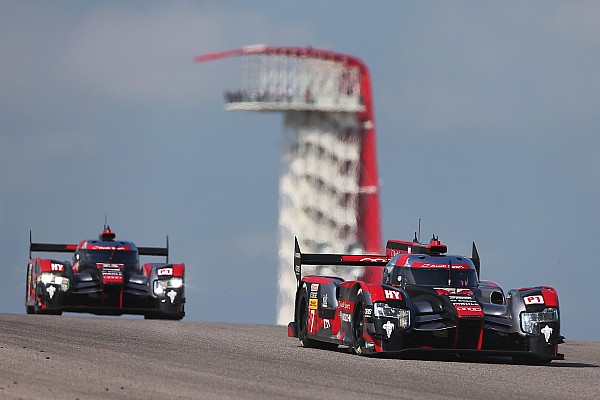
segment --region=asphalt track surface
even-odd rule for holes
[[[560,347],[566,359],[546,366],[517,365],[506,359],[489,359],[484,362],[465,362],[449,358],[429,359],[368,358],[349,354],[342,347],[336,351],[300,348],[297,339],[288,338],[286,327],[275,326],[147,320],[128,318],[0,314],[0,399],[347,399],[545,399],[600,399],[600,342],[568,342]]]

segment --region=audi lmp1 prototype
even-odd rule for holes
[[[136,247],[132,242],[115,240],[116,234],[106,225],[98,240],[84,240],[77,244],[54,244],[32,243],[30,234],[30,258],[27,268],[25,305],[27,314],[55,314],[59,315],[63,312],[87,312],[99,315],[139,314],[149,319],[169,319],[180,320],[185,316],[184,274],[186,265],[169,263],[168,239],[166,247]],[[73,253],[73,263],[51,259],[31,258],[31,252],[54,252]],[[140,256],[166,256],[166,263],[148,263],[140,265]]]
[[[303,347],[334,348],[341,344],[358,354],[425,352],[437,352],[466,356],[509,356],[519,363],[544,364],[564,357],[558,350],[558,344],[563,343],[560,328],[558,295],[554,288],[546,286],[512,289],[507,293],[496,283],[479,279],[480,261],[474,242],[472,257],[446,255],[447,247],[434,236],[430,243],[389,240],[384,255],[302,254],[296,238],[294,264],[297,281],[294,321],[288,325],[288,336],[299,338]],[[321,274],[302,276],[302,265],[309,265],[342,269],[349,265],[363,267],[363,275],[354,281]]]

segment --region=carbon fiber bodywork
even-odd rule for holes
[[[493,282],[478,280],[479,257],[445,256],[446,247],[436,240],[429,245],[412,242],[388,242],[386,255],[336,255],[302,254],[296,241],[295,270],[298,281],[294,321],[289,324],[288,335],[299,338],[303,346],[324,347],[319,343],[326,343],[330,346],[343,345],[360,354],[434,352],[472,356],[509,356],[519,362],[544,363],[564,357],[558,351],[558,345],[564,341],[560,333],[560,318],[557,292],[552,288],[545,286],[510,290],[506,295],[500,286]],[[301,274],[303,265],[319,265],[360,266],[367,269],[382,269],[381,273],[363,273],[358,279],[344,280],[338,277]],[[364,276],[383,276],[380,282],[365,281]]]
[[[63,312],[82,312],[105,315],[139,314],[148,318],[181,319],[185,316],[184,264],[162,263],[152,263],[140,265],[139,255],[164,256],[168,258],[168,248],[138,248],[131,242],[114,240],[115,234],[107,227],[100,236],[100,240],[84,240],[78,245],[30,243],[30,251],[49,252],[73,252],[73,262],[38,258],[29,259],[27,270],[25,305],[27,313],[38,313],[59,314]]]

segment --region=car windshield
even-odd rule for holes
[[[95,263],[130,264],[138,264],[138,255],[137,251],[131,250],[117,250],[111,249],[109,250],[86,250],[82,251],[82,260],[80,261],[85,261]]]
[[[405,268],[406,282],[410,284],[437,287],[449,287],[468,288],[477,286],[477,279],[476,272],[471,269],[462,269],[450,270],[446,268]]]

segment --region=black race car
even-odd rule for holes
[[[184,281],[185,264],[168,263],[168,239],[166,247],[136,247],[132,242],[115,240],[116,234],[106,225],[98,240],[84,240],[77,244],[56,244],[32,243],[30,233],[30,258],[27,268],[25,306],[28,314],[60,314],[64,312],[85,312],[102,315],[138,314],[150,319],[169,319],[180,320],[185,316],[184,306],[185,302]],[[73,263],[51,259],[31,258],[31,252],[54,252],[73,253]],[[166,263],[148,263],[141,266],[139,256],[166,256]]]
[[[560,317],[557,291],[547,286],[513,289],[506,294],[496,283],[479,279],[480,261],[474,243],[472,257],[446,255],[447,247],[435,237],[427,245],[417,242],[388,240],[385,255],[302,254],[296,239],[294,262],[297,285],[294,321],[288,325],[288,336],[299,338],[303,347],[336,348],[341,344],[358,354],[439,352],[465,356],[509,356],[518,362],[542,364],[565,357],[558,352],[558,345],[564,341],[560,333]],[[358,279],[345,280],[330,273],[336,271],[341,272],[349,266],[362,267],[362,273]],[[321,273],[303,276],[302,265],[315,266]]]

